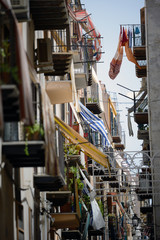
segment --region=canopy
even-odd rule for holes
[[[73,129],[71,127],[61,120],[56,116],[54,118],[56,123],[59,125],[60,129],[63,133],[65,137],[69,139],[72,143],[77,145],[78,146],[88,155],[98,163],[105,167],[106,168],[108,168],[110,172],[110,166],[109,161],[106,155],[95,147],[94,145],[89,142]]]

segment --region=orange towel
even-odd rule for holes
[[[129,42],[128,40],[125,44],[125,50],[127,58],[127,59],[135,64],[136,64],[139,69],[142,69],[140,65],[138,64],[134,56],[133,55],[131,48],[129,48]]]

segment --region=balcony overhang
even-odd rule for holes
[[[134,113],[134,119],[137,124],[148,124],[148,112],[138,112]]]
[[[51,213],[52,218],[54,218],[54,222],[52,226],[54,230],[55,228],[58,229],[70,228],[74,229],[78,228],[80,224],[80,220],[78,214],[73,212],[71,213]],[[52,227],[51,230],[52,232]]]
[[[78,230],[68,230],[66,231],[62,231],[62,239],[72,239],[81,240],[81,236],[82,238],[80,231]]]
[[[152,189],[151,188],[145,191],[142,189],[138,188],[137,190],[136,188],[136,193],[138,197],[139,202],[140,201],[144,201],[146,199],[152,199]]]
[[[149,207],[140,207],[140,212],[143,214],[152,213],[153,211],[153,207],[151,206],[147,206]]]
[[[44,167],[45,165],[45,156],[44,145],[44,141],[28,141],[27,144],[29,155],[28,157],[25,153],[25,150],[26,142],[16,141],[14,142],[3,142],[2,148],[2,152],[10,162],[11,163],[13,167],[19,168],[20,167]]]
[[[79,90],[83,88],[86,88],[87,86],[87,78],[86,73],[75,73],[75,79],[76,89]]]
[[[94,102],[90,103],[86,103],[86,107],[93,113],[95,114],[99,114],[103,112],[102,111],[99,103],[97,102]]]
[[[54,67],[53,71],[49,72],[50,73],[45,73],[45,76],[63,76],[68,73],[70,72],[70,66],[72,57],[72,53],[68,52],[53,52],[52,55]]]
[[[88,232],[89,239],[91,236],[103,236],[104,235],[104,231],[102,230],[97,230],[89,229]]]
[[[116,150],[120,150],[121,151],[125,149],[125,145],[122,143],[114,143],[114,147]]]
[[[147,77],[147,67],[145,66],[141,66],[141,69],[139,69],[136,65],[136,76],[139,78]]]
[[[80,165],[81,163],[81,156],[79,155],[68,155],[66,161],[68,167],[75,166],[75,168],[77,164]]]
[[[121,137],[118,135],[114,136],[112,136],[113,142],[116,143],[120,143],[121,141]]]
[[[146,47],[144,46],[134,46],[133,49],[133,54],[137,61],[138,60],[146,60]]]
[[[46,82],[46,91],[50,100],[51,104],[59,104],[71,102],[73,101],[72,96],[73,96],[72,91],[72,85],[71,81],[49,81],[51,82]]]
[[[42,192],[53,191],[58,191],[62,186],[63,188],[64,182],[65,184],[63,177],[61,176],[43,175],[34,175],[34,187],[38,189],[38,190]]]
[[[139,139],[145,140],[146,138],[148,141],[149,137],[149,131],[147,130],[138,130],[137,137]]]
[[[104,171],[105,170],[96,168],[92,165],[89,165],[88,167],[88,171],[90,176],[99,176],[104,175]]]
[[[34,24],[35,30],[47,30],[60,29],[64,29],[69,26],[68,13],[66,5],[65,0],[30,0],[30,10]]]
[[[71,191],[55,191],[51,192],[47,192],[46,195],[46,199],[50,201],[53,205],[54,206],[62,206],[69,201],[69,197],[71,196]]]

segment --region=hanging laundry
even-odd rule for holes
[[[135,27],[134,33],[137,34],[141,33],[140,32],[138,25],[137,27]]]
[[[120,71],[121,63],[122,65],[123,53],[123,46],[125,47],[125,51],[126,53],[127,59],[135,64],[139,69],[143,69],[142,68],[138,63],[133,55],[131,48],[129,45],[130,37],[132,40],[132,33],[128,33],[130,34],[128,36],[127,29],[122,28],[124,29],[122,30],[121,28],[120,32],[119,41],[116,53],[110,64],[109,75],[109,77],[113,80],[114,80]],[[131,46],[131,42],[130,41],[130,46]]]
[[[131,48],[129,48],[129,42],[128,40],[125,44],[125,49],[126,55],[128,60],[132,62],[136,65],[138,65],[136,66],[140,69],[142,69],[142,68],[138,63],[133,55]]]
[[[109,73],[109,77],[113,80],[114,80],[120,71],[121,63],[122,65],[123,53],[123,47],[121,45],[121,33],[120,33],[118,45],[117,50],[114,57],[111,62],[110,65]]]
[[[133,47],[132,46],[132,32],[129,28],[128,30],[128,36],[129,44],[129,48]]]
[[[125,29],[123,28],[122,34],[120,30],[121,38],[121,46],[125,46],[125,44],[128,40],[127,31],[127,29]]]
[[[125,29],[123,28],[122,44],[124,47],[125,45],[125,50],[127,58],[127,59],[137,65],[138,68],[141,69],[141,67],[138,63],[133,55],[131,48],[129,48],[129,40],[127,36],[127,29],[123,30]]]

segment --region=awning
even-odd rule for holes
[[[107,167],[110,172],[110,167],[109,161],[105,154],[99,150],[92,144],[90,143],[84,138],[69,126],[64,122],[61,120],[56,116],[54,118],[56,123],[59,125],[60,129],[64,134],[72,143],[77,145],[88,155],[98,163],[105,167],[106,169]]]
[[[71,102],[73,101],[72,96],[72,82],[70,81],[48,81],[50,82],[46,82],[46,91],[50,100],[51,104],[59,104]]]
[[[105,140],[105,146],[108,145],[106,146],[111,146],[110,142],[108,138],[107,131],[104,125],[103,120],[102,120],[98,117],[95,115],[80,102],[81,113],[80,111],[80,113],[84,121],[86,121],[93,130],[94,131],[98,131]]]

